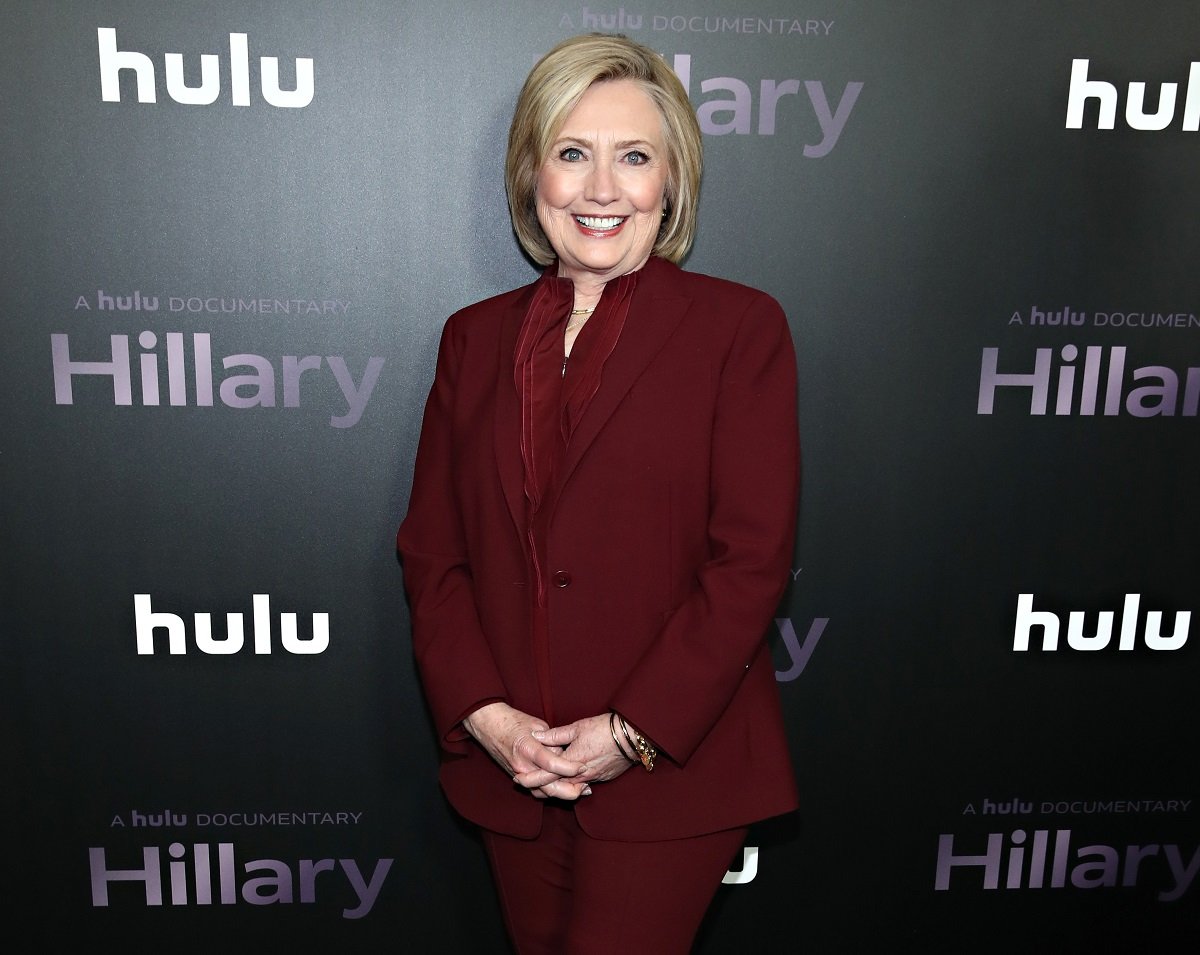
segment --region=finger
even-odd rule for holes
[[[528,789],[539,789],[558,780],[560,777],[556,774],[538,769],[527,772],[514,774],[513,780],[516,784]]]
[[[585,763],[558,755],[546,750],[539,759],[534,760],[534,765],[538,768],[552,773],[556,777],[564,777],[568,778],[576,776],[583,772],[586,767]]]
[[[548,746],[566,746],[575,741],[578,736],[578,730],[575,724],[550,728],[543,731],[535,731],[532,735],[540,742]]]
[[[560,779],[543,787],[540,791],[555,798],[573,801],[585,795],[591,795],[591,787],[585,784],[570,784]]]
[[[551,772],[556,776],[575,776],[583,770],[584,764],[578,761],[564,757],[553,749],[545,747],[528,737],[521,740],[516,749],[517,759],[514,760],[514,770],[518,772],[529,772],[535,769],[542,769]]]

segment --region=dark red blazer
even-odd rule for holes
[[[531,567],[526,542],[519,398],[513,374],[515,340],[532,294],[532,285],[465,307],[446,323],[424,418],[409,509],[397,535],[411,611],[415,657],[443,751],[440,780],[451,803],[463,816],[492,831],[532,837],[540,828],[542,803],[517,786],[462,729],[460,720],[485,701],[500,699],[556,725],[615,709],[656,743],[660,753],[653,774],[634,766],[577,803],[577,819],[596,838],[638,841],[685,837],[751,823],[795,808],[796,790],[766,634],[787,580],[793,551],[799,469],[794,350],[784,313],[772,297],[745,286],[685,271],[654,258],[642,270],[622,335],[603,369],[602,384],[570,439],[564,466],[547,498],[553,510],[547,537],[550,695],[555,712],[544,714],[531,633]]]

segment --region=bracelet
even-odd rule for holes
[[[630,729],[623,717],[621,723],[623,732],[632,749],[648,773],[654,769],[654,762],[657,755],[657,750],[635,727],[633,731],[633,737],[630,736]]]
[[[610,717],[609,722],[610,732],[617,748],[621,755],[631,762],[638,762],[638,759],[630,755],[620,743],[616,733],[615,726],[616,715],[615,711],[610,711]],[[631,742],[631,750],[633,748]]]

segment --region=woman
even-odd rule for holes
[[[798,470],[794,352],[784,313],[765,293],[677,268],[694,236],[701,165],[701,136],[684,88],[657,53],[620,36],[587,35],[561,42],[534,67],[520,94],[509,137],[505,177],[513,225],[524,250],[546,270],[533,284],[465,308],[446,323],[423,425],[409,510],[398,536],[412,616],[415,655],[443,753],[440,780],[453,807],[481,828],[511,939],[519,952],[685,952],[750,822],[792,810],[797,799],[766,634],[792,557]]]

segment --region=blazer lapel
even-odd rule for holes
[[[603,368],[600,387],[576,428],[567,447],[563,471],[556,479],[555,498],[566,483],[588,449],[646,367],[663,347],[687,311],[690,303],[688,299],[670,292],[655,280],[635,290],[630,312],[618,343]]]
[[[514,358],[517,338],[530,298],[529,293],[517,297],[506,309],[502,317],[498,345],[496,387],[494,406],[494,447],[502,489],[519,539],[527,550],[525,526],[526,499],[524,489],[524,467],[520,452],[521,418],[520,398],[514,381]]]

